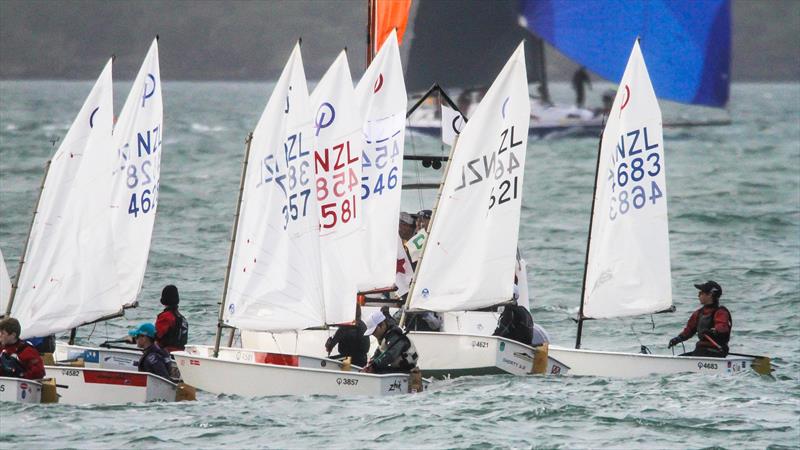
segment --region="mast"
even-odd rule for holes
[[[6,317],[10,317],[12,306],[14,301],[23,267],[25,263],[25,259],[29,243],[32,230],[39,208],[43,190],[52,160],[48,160],[46,163],[44,172],[31,221],[20,259],[17,272],[14,280],[12,283],[10,295],[5,313]]]
[[[376,0],[367,0],[367,19],[366,42],[366,47],[365,70],[369,67],[374,55],[374,34],[376,18]]]
[[[539,54],[541,55],[540,74],[539,73],[540,84],[542,87],[542,91],[541,93],[543,101],[549,104],[551,102],[550,97],[548,84],[547,77],[546,65],[545,52],[544,40],[537,37],[539,50]]]
[[[237,204],[232,232],[231,243],[229,252],[221,302],[219,311],[217,328],[215,337],[214,358],[218,357],[221,338],[222,336],[222,328],[224,327],[223,318],[226,304],[227,292],[230,276],[230,272],[237,234],[240,215],[243,192],[244,188],[253,133],[251,131],[246,138],[246,149],[243,161],[243,165]]]
[[[421,270],[423,263],[425,254],[429,241],[435,220],[443,189],[448,176],[451,165],[453,155],[458,142],[458,135],[456,135],[453,145],[450,150],[443,180],[438,189],[435,206],[432,211],[431,219],[429,225],[428,235],[425,240],[421,255],[415,271],[405,304],[403,308],[399,325],[402,328],[405,322],[407,315],[407,311],[410,305],[416,283],[418,277],[416,276]]]
[[[581,293],[580,305],[578,315],[578,324],[575,348],[578,349],[580,348],[582,332],[582,326],[585,319],[583,315],[587,272],[593,222],[593,218],[595,206],[598,177],[600,160],[602,145],[603,132],[601,132],[599,139],[597,154],[597,159],[595,173],[595,178],[593,191],[591,211],[585,258],[584,270]]]

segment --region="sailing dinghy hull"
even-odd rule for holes
[[[661,355],[615,352],[586,350],[549,346],[549,355],[570,366],[570,375],[628,378],[643,377],[653,375],[663,375],[692,372],[719,375],[730,375],[750,370],[754,361],[753,357],[730,356],[723,358],[697,357],[683,357],[668,355]]]
[[[210,393],[255,397],[285,395],[334,395],[346,397],[357,396],[388,396],[408,393],[409,374],[371,374],[343,370],[340,362],[323,358],[278,354],[235,348],[220,348],[219,358],[213,358],[213,346],[187,346],[186,351],[173,353],[185,382]],[[428,382],[423,380],[423,389],[427,389]]]
[[[68,364],[82,361],[83,367],[133,371],[138,371],[138,364],[142,354],[141,351],[92,347],[73,345],[57,342],[54,357],[57,364]]]
[[[425,375],[437,378],[452,378],[461,376],[476,375],[509,374],[520,376],[533,375],[535,348],[515,341],[495,336],[490,336],[437,332],[410,332],[409,337],[413,342],[419,354],[418,365]],[[570,372],[570,366],[549,355],[545,374],[558,375]]]
[[[33,403],[41,403],[41,396],[42,386],[40,382],[20,378],[0,377],[0,402]]]
[[[176,384],[159,376],[150,373],[81,367],[59,366],[46,366],[47,375],[54,378],[58,387],[59,403],[70,404],[118,404],[152,402],[156,401],[165,402],[172,402],[176,400]]]

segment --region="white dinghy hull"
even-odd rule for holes
[[[48,376],[55,378],[59,397],[59,403],[70,404],[118,404],[152,402],[156,401],[165,402],[172,402],[176,400],[176,384],[164,378],[150,373],[95,368],[60,366],[45,366]]]
[[[729,375],[750,370],[754,359],[753,357],[729,356],[725,358],[697,357],[683,357],[675,356],[586,350],[549,346],[549,355],[570,366],[570,374],[582,376],[598,376],[624,378],[643,377],[653,375],[664,375],[690,372],[723,375]]]
[[[197,388],[211,393],[253,397],[286,395],[384,396],[408,393],[409,374],[386,374],[380,375],[341,370],[342,366],[340,362],[323,358],[276,354],[236,348],[220,348],[219,358],[213,358],[213,346],[187,346],[186,351],[173,353],[185,382]],[[428,382],[423,380],[423,389],[427,389]]]
[[[413,342],[419,355],[418,365],[425,375],[436,378],[450,378],[473,375],[510,374],[520,376],[533,375],[535,348],[502,337],[438,332],[410,332],[409,337]],[[570,372],[570,366],[549,355],[545,374],[559,375]]]
[[[54,358],[57,364],[68,364],[72,362],[83,361],[84,367],[132,371],[137,371],[139,361],[142,355],[141,351],[80,346],[57,342],[54,354]]]
[[[42,386],[40,382],[26,379],[6,377],[0,377],[0,402],[33,403],[41,403],[41,398]]]

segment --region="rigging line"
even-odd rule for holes
[[[416,148],[415,133],[413,129],[409,128],[410,122],[410,117],[406,117],[406,129],[409,133],[412,153],[415,156],[417,156]],[[416,161],[412,163],[413,173],[416,177],[418,185],[421,183],[421,176],[419,168],[420,164],[419,165]],[[418,205],[420,205],[420,209],[422,209],[423,200],[422,195],[422,190],[417,188]]]

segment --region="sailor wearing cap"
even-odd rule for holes
[[[416,367],[418,356],[416,348],[399,326],[398,326],[381,311],[374,311],[365,322],[367,329],[364,333],[365,337],[371,335],[378,339],[379,346],[368,365],[362,371],[373,373],[408,373]]]
[[[702,306],[691,315],[684,330],[677,336],[669,341],[669,348],[689,339],[696,334],[699,338],[694,351],[682,354],[681,356],[698,356],[723,357],[727,356],[729,350],[728,345],[732,328],[732,319],[729,310],[725,307],[719,305],[719,300],[722,294],[722,287],[716,282],[710,280],[704,283],[694,285],[698,290],[698,297]]]
[[[134,329],[129,331],[128,335],[134,338],[137,346],[144,351],[138,365],[138,372],[149,372],[169,380],[171,379],[170,372],[171,358],[169,354],[158,346],[155,342],[156,334],[156,327],[151,323],[142,323]]]

